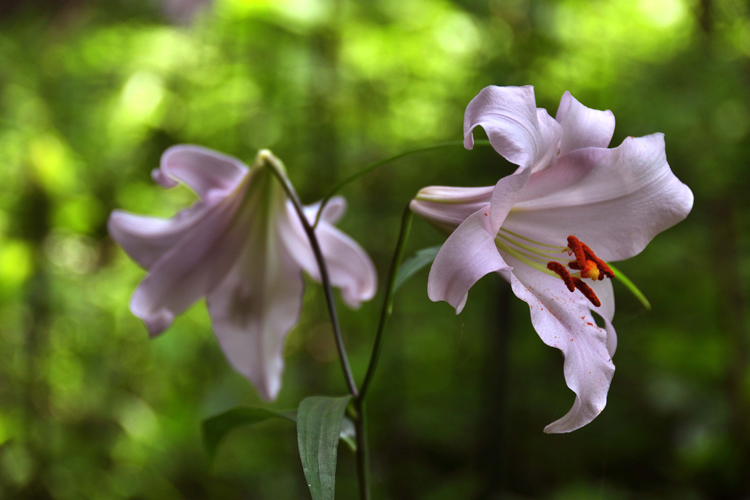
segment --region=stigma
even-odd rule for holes
[[[596,281],[614,277],[614,272],[604,261],[597,257],[591,248],[571,234],[567,239],[568,245],[568,255],[575,256],[575,260],[567,263],[569,269],[579,271],[579,276],[572,275],[564,265],[556,261],[547,262],[547,269],[558,275],[564,282],[570,292],[577,290],[596,307],[601,306],[601,302],[589,285],[580,278]]]

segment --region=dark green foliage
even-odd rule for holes
[[[243,426],[251,425],[263,422],[273,418],[282,419],[296,423],[296,411],[280,412],[274,411],[264,407],[239,407],[227,411],[219,415],[209,418],[203,422],[203,439],[207,452],[212,459],[215,456],[217,448],[226,435],[236,428]]]

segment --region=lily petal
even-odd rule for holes
[[[362,302],[373,299],[377,289],[377,274],[374,264],[364,249],[354,240],[335,227],[325,219],[326,215],[325,211],[315,231],[327,267],[330,280],[333,286],[341,289],[343,299],[351,308],[358,308]],[[288,201],[286,207],[286,217],[280,220],[279,226],[282,238],[293,259],[316,281],[321,281],[319,268],[307,236],[292,204]],[[312,225],[316,217],[319,204],[305,207],[305,215]],[[328,213],[329,220],[339,218],[346,206],[338,202],[339,206]]]
[[[686,218],[693,205],[693,195],[690,189],[674,176],[666,160],[663,134],[654,134],[640,138],[628,138],[619,147],[612,149],[590,148],[575,151],[562,157],[554,167],[533,175],[517,198],[517,202],[502,225],[510,231],[520,231],[526,236],[537,241],[564,245],[568,235],[573,234],[586,243],[603,259],[614,261],[626,259],[640,253],[655,235]]]
[[[489,216],[481,209],[467,218],[448,238],[438,253],[432,265],[428,280],[428,296],[433,301],[446,301],[456,309],[456,314],[460,313],[465,305],[469,289],[482,277],[490,272],[503,270],[508,268],[494,243],[496,231],[492,231]]]
[[[503,255],[514,272],[504,271],[500,274],[510,282],[515,295],[529,304],[532,323],[539,336],[546,344],[562,351],[565,359],[564,374],[567,385],[576,395],[573,406],[567,414],[543,429],[548,433],[571,432],[589,423],[605,408],[608,390],[615,370],[608,348],[608,332],[596,325],[587,300],[577,292],[574,296],[567,289],[561,280],[537,271],[509,256]]]
[[[304,287],[302,270],[292,257],[278,235],[273,224],[267,226],[261,223],[256,223],[238,260],[221,284],[208,294],[207,303],[214,331],[221,347],[232,367],[250,381],[264,400],[274,400],[281,387],[281,379],[284,367],[283,352],[284,342],[288,333],[298,321],[301,312]]]
[[[410,209],[416,214],[422,217],[442,231],[451,232],[472,214],[485,207],[489,208],[494,186],[474,188],[467,188],[436,186],[430,186],[420,190],[410,204]]]
[[[327,202],[320,219],[335,225],[339,221],[346,211],[347,205],[345,198],[342,196],[334,196]],[[307,217],[311,222],[313,224],[320,208],[321,202],[317,202],[313,204],[305,206],[304,210]]]
[[[118,210],[113,211],[108,220],[108,230],[110,235],[125,251],[129,256],[145,269],[149,269],[152,265],[182,239],[188,231],[196,225],[206,214],[209,209],[204,203],[199,202],[189,208],[181,211],[171,219],[167,219],[138,215]]]
[[[151,335],[157,335],[166,329],[174,317],[219,285],[231,268],[248,239],[249,232],[258,219],[263,219],[256,214],[263,208],[259,206],[268,198],[265,194],[272,188],[278,197],[284,195],[279,186],[268,187],[268,182],[275,182],[270,172],[265,169],[255,169],[249,173],[241,187],[231,196],[226,197],[205,211],[204,215],[194,224],[174,246],[149,268],[149,273],[133,294],[130,305],[131,311],[145,322]]]
[[[235,188],[247,173],[248,167],[237,159],[203,147],[188,145],[180,145],[168,148],[162,156],[160,167],[152,172],[152,176],[156,182],[165,187],[171,187],[175,186],[174,180],[184,183],[194,191],[202,198],[206,198],[209,192],[216,190],[226,193]]]
[[[555,119],[562,125],[563,133],[560,148],[560,154],[562,155],[575,150],[590,147],[606,148],[609,144],[615,129],[615,116],[610,110],[604,111],[594,110],[583,105],[573,97],[567,90],[561,100]]]
[[[525,169],[536,171],[545,169],[555,162],[562,133],[562,128],[558,122],[549,116],[545,110],[536,108],[534,90],[532,86],[516,87],[504,87],[490,86],[483,89],[467,106],[464,119],[464,144],[467,149],[473,149],[474,142],[472,132],[475,127],[480,126],[484,128],[494,149],[509,161]]]
[[[520,170],[515,173],[507,176],[500,179],[495,186],[491,198],[491,232],[495,236],[511,211],[517,199],[527,184],[530,177],[530,170]]]

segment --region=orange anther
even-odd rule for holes
[[[570,292],[574,292],[575,290],[574,279],[578,279],[570,276],[566,268],[561,264],[555,261],[552,261],[547,263],[547,268],[551,271],[555,272],[565,283]]]
[[[583,243],[579,239],[572,235],[567,238],[568,245],[570,249],[575,255],[576,259],[579,269],[583,269],[586,264],[586,256]]]
[[[596,307],[602,306],[600,301],[593,290],[585,283],[580,279],[572,276],[573,285]]]

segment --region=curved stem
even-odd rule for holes
[[[374,346],[366,375],[361,388],[358,400],[363,402],[377,367],[380,355],[384,330],[388,320],[392,313],[393,305],[393,299],[395,288],[395,280],[404,252],[406,242],[410,232],[413,215],[407,203],[403,214],[399,237],[393,255],[389,272],[386,291],[377,332],[375,337]]]
[[[448,147],[463,146],[463,141],[448,141],[450,142],[441,143],[430,146],[414,149],[374,162],[337,184],[322,200],[313,228],[317,227],[323,210],[333,196],[344,187],[351,182],[380,167],[388,163],[410,155]],[[475,140],[475,146],[486,146],[490,145],[489,140]]]
[[[292,203],[307,235],[319,267],[321,278],[333,331],[340,360],[349,391],[355,399],[360,396],[350,368],[338,320],[332,289],[326,264],[313,228],[306,217],[300,200],[293,186],[285,174],[285,170],[281,161],[266,150],[261,150],[258,155],[258,159],[268,166],[279,181],[282,187]]]

